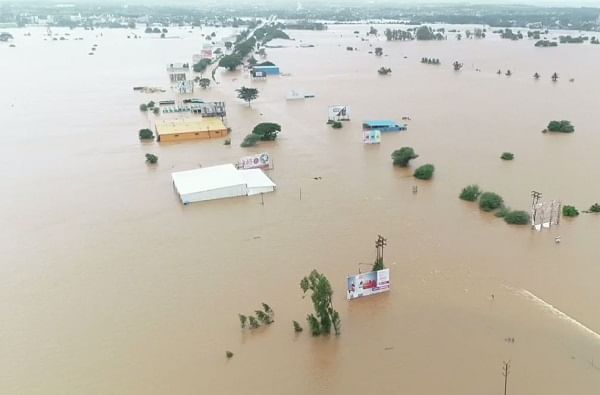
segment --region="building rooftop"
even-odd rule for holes
[[[178,134],[199,132],[206,131],[214,131],[226,129],[226,127],[220,119],[216,118],[195,118],[174,119],[166,120],[158,120],[155,124],[156,132],[160,135]]]
[[[370,126],[375,126],[388,125],[392,126],[399,125],[401,125],[396,122],[391,120],[371,120],[367,121],[362,122]]]
[[[176,187],[179,194],[183,194],[194,193],[229,187],[237,185],[245,185],[246,181],[240,172],[231,164],[221,165],[184,171],[172,173],[172,179]]]

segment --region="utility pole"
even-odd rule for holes
[[[380,260],[383,261],[383,250],[386,245],[387,247],[387,239],[384,238],[380,235],[379,234],[375,244],[376,245],[377,259],[378,262]]]
[[[540,192],[535,191],[531,191],[532,201],[532,221],[535,226],[536,220],[536,216],[537,212],[536,207],[542,195]]]
[[[503,361],[502,374],[504,378],[504,395],[507,395],[507,386],[508,378],[510,371],[510,360],[508,361]]]

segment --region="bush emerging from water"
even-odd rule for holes
[[[413,147],[403,147],[398,150],[393,151],[391,155],[394,165],[402,167],[407,167],[410,161],[411,160],[417,158],[418,156],[414,151]]]
[[[332,121],[331,124],[332,128],[337,129],[343,128],[341,127],[343,126],[342,122],[338,121]]]
[[[235,355],[230,351],[226,351],[226,357],[229,359],[233,357]]]
[[[547,130],[551,132],[568,133],[573,133],[574,131],[574,126],[570,123],[571,122],[566,120],[563,120],[559,121],[550,121],[547,127]]]
[[[593,213],[600,213],[600,204],[596,203],[590,207],[589,211]]]
[[[528,213],[524,211],[520,210],[514,210],[516,211],[511,211],[504,216],[504,219],[507,224],[521,225],[525,225],[530,223],[530,217]]]
[[[294,331],[297,333],[302,332],[303,330],[302,326],[296,321],[294,319],[293,323]]]
[[[485,192],[480,195],[479,201],[479,206],[483,211],[490,212],[502,207],[504,202],[502,197],[495,193],[491,192]]]
[[[278,134],[281,130],[281,126],[276,123],[264,122],[266,123],[260,123],[255,126],[251,134],[258,136],[261,141],[272,141],[276,139]]]
[[[414,177],[421,180],[430,180],[432,177],[435,169],[434,165],[430,164],[426,164],[417,168],[414,173]]]
[[[574,206],[566,205],[564,207],[563,205],[562,212],[563,216],[568,217],[575,217],[579,215],[579,212]]]
[[[145,112],[148,110],[147,104],[143,103],[139,106],[140,111]]]
[[[148,129],[149,128],[139,129],[139,138],[142,140],[146,140],[153,139],[154,137],[152,130]]]
[[[260,140],[260,136],[259,136],[255,134],[248,134],[244,139],[241,144],[241,147],[248,147],[255,146],[258,141]]]
[[[506,207],[501,207],[499,210],[494,213],[495,216],[499,218],[503,218],[505,217],[511,212],[510,208]]]
[[[514,158],[514,154],[509,152],[504,152],[503,154],[502,152],[501,159],[504,160],[513,160]]]
[[[146,160],[146,162],[149,164],[156,164],[158,160],[158,157],[155,155],[148,153],[145,154]]]
[[[475,184],[464,187],[459,196],[460,199],[467,201],[473,202],[477,200],[481,193],[481,192],[478,185]]]

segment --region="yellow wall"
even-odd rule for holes
[[[227,129],[223,129],[221,130],[206,131],[192,132],[181,133],[175,134],[169,134],[159,135],[159,141],[162,142],[183,141],[190,140],[198,140],[223,137],[227,135]]]

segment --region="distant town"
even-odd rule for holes
[[[279,20],[289,20],[291,29],[325,30],[327,23],[391,23],[417,25],[425,23],[478,24],[494,27],[508,27],[594,31],[600,31],[600,8],[584,7],[545,7],[506,5],[447,5],[425,6],[377,5],[337,6],[333,4],[304,6],[300,3],[294,6],[274,5],[235,5],[171,6],[164,6],[83,4],[1,3],[0,8],[0,28],[9,28],[31,26],[102,28],[122,28],[133,27],[136,23],[166,26],[238,26],[246,24],[248,18],[265,18],[276,14]]]

